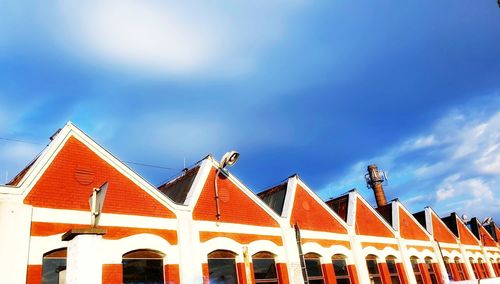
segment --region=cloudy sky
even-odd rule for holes
[[[390,175],[386,191],[388,199],[400,198],[413,213],[431,205],[442,216],[452,211],[482,218],[490,216],[500,219],[500,10],[494,0],[472,1],[307,1],[223,1],[216,3],[185,1],[0,1],[0,181],[11,178],[42,149],[54,131],[70,120],[124,161],[154,165],[164,168],[128,164],[154,184],[159,184],[177,174],[185,164],[191,165],[210,152],[219,157],[227,150],[235,149],[241,152],[240,162],[231,170],[247,185],[256,192],[281,181],[296,172],[324,199],[335,196],[355,187],[373,203],[372,195],[365,185],[363,176],[369,163],[376,163]],[[31,143],[15,142],[7,139],[25,140]]]

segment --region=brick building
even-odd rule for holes
[[[295,174],[284,182],[258,194],[254,193],[210,156],[205,158],[176,178],[158,187],[152,185],[69,122],[52,140],[42,153],[9,183],[0,187],[0,283],[140,283],[384,283],[448,283],[452,281],[483,279],[481,283],[500,283],[500,265],[499,228],[493,221],[483,226],[475,217],[466,222],[455,214],[441,218],[430,207],[413,215],[397,200],[380,203],[375,209],[355,190],[325,202]],[[99,217],[99,229],[90,229],[89,195],[105,182],[109,182],[103,212]]]

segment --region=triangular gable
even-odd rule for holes
[[[236,183],[236,180],[231,176],[221,172],[217,179],[219,195],[219,203],[220,217],[219,222],[233,223],[249,225],[279,227],[279,223],[272,214],[274,214],[263,202],[248,189]],[[202,186],[197,193],[191,193],[199,196],[192,198],[192,202],[194,207],[192,215],[194,220],[213,221],[217,221],[216,214],[215,188],[214,183],[217,170],[215,165],[212,161],[210,156],[201,167],[200,172],[204,173],[204,168],[209,171],[202,183]],[[196,184],[191,191],[197,191]]]
[[[103,209],[104,213],[126,214],[170,218],[175,218],[174,212],[168,209],[164,201],[154,197],[153,193],[149,192],[128,177],[121,171],[104,159],[102,153],[98,153],[95,149],[105,152],[102,148],[93,142],[93,149],[88,145],[90,138],[71,124],[69,122],[62,131],[58,134],[57,141],[53,141],[54,145],[49,145],[45,154],[51,156],[49,160],[42,156],[31,168],[21,183],[28,179],[27,183],[32,182],[33,186],[26,188],[24,203],[38,207],[90,211],[88,200],[94,187],[98,187],[108,180],[109,185]],[[41,166],[36,163],[46,162],[43,170],[39,170]]]
[[[383,218],[356,192],[356,208],[355,223],[356,234],[363,235],[383,237],[394,237],[394,234],[392,230]]]
[[[456,237],[453,233],[441,219],[437,215],[432,209],[431,211],[431,216],[432,232],[433,236],[437,241],[447,243],[454,244],[458,243],[458,241]]]
[[[470,245],[479,245],[479,241],[478,240],[473,234],[462,221],[462,220],[457,217],[456,218],[457,228],[458,230],[460,242],[463,244]]]
[[[290,224],[293,225],[298,224],[300,229],[338,233],[345,234],[347,233],[347,229],[341,222],[339,216],[335,217],[335,213],[330,210],[322,200],[317,200],[315,194],[301,182],[299,180],[296,185],[294,200],[290,217]]]
[[[481,237],[481,242],[482,242],[484,246],[491,247],[496,247],[497,245],[497,243],[486,229],[480,224],[478,224],[479,230],[479,234]]]
[[[403,206],[403,205],[398,202],[399,208],[398,212],[400,213],[398,217],[399,221],[399,230],[401,237],[405,239],[422,240],[428,241],[430,239],[428,234],[422,226],[418,222]]]
[[[479,226],[479,233],[481,237],[482,244],[485,246],[492,247],[496,247],[496,242],[493,238],[489,233],[482,225],[478,224]]]

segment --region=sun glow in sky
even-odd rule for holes
[[[363,176],[369,163],[375,163],[390,174],[386,192],[388,199],[398,198],[414,213],[430,205],[442,216],[453,211],[471,216],[500,218],[500,13],[496,1],[253,1],[249,2],[155,1],[17,1],[0,3],[0,137],[31,141],[39,144],[19,143],[0,139],[0,177],[12,177],[38,153],[54,131],[70,120],[122,160],[162,166],[173,170],[129,164],[153,184],[158,184],[179,173],[185,162],[190,166],[210,152],[219,157],[228,150],[237,149],[242,156],[232,171],[248,186],[257,192],[297,172],[323,199],[337,196],[356,186],[373,204],[372,193],[365,187]]]

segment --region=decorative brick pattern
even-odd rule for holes
[[[453,233],[448,230],[446,225],[434,214],[431,214],[432,225],[433,233],[434,238],[438,241],[448,243],[455,244],[457,243],[457,239],[455,237]]]
[[[222,174],[220,174],[217,180],[220,198],[219,200],[220,218],[220,222],[224,222],[250,225],[274,227],[279,227],[279,224],[259,205],[249,197],[231,181]],[[209,174],[193,212],[193,220],[217,221],[216,216],[216,208],[214,182],[216,170],[213,168]]]
[[[297,185],[293,207],[290,222],[291,225],[298,224],[301,230],[310,230],[332,232],[346,234],[347,230],[322,206],[305,190],[299,185]]]
[[[361,201],[358,196],[358,200],[356,202],[356,233],[360,235],[376,236],[385,237],[394,237],[394,236],[390,229],[384,225],[383,221],[369,208]]]
[[[461,222],[458,219],[457,222],[457,226],[460,238],[460,242],[463,244],[468,245],[479,245],[479,242],[469,229]]]
[[[25,199],[24,203],[39,207],[50,208],[89,211],[88,199],[92,192],[93,188],[98,187],[108,180],[109,185],[104,206],[103,212],[108,213],[174,218],[176,215],[121,173],[102,159],[90,149],[74,137],[70,137],[50,165]],[[85,186],[81,181],[81,175],[82,169],[93,174],[92,181]],[[91,179],[85,179],[86,183]]]
[[[400,229],[399,230],[402,237],[406,239],[420,240],[429,241],[430,239],[429,237],[417,223],[417,222],[413,217],[409,215],[401,208],[399,208],[399,219],[400,223],[399,225]]]

